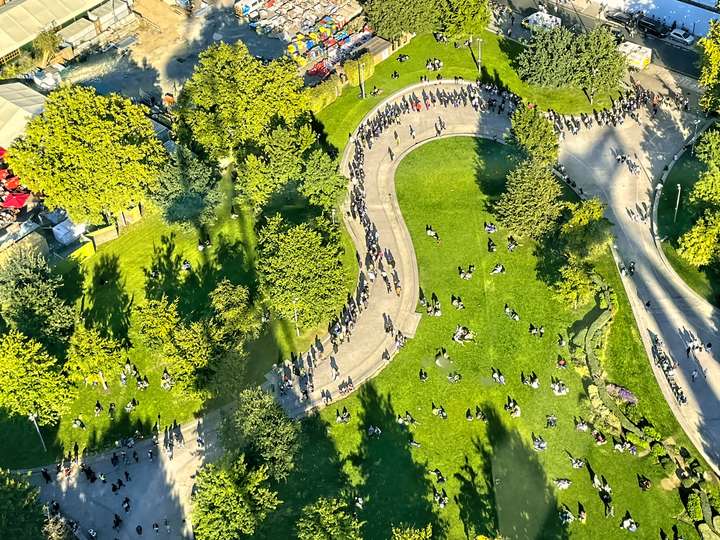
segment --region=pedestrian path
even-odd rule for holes
[[[265,388],[274,392],[289,414],[295,416],[325,405],[328,394],[333,401],[342,396],[338,388],[351,380],[355,389],[381,371],[397,352],[394,337],[385,331],[384,316],[389,316],[396,328],[409,338],[414,336],[420,317],[416,310],[419,292],[418,270],[411,238],[395,196],[394,177],[396,167],[405,155],[423,143],[437,138],[435,125],[440,115],[455,135],[460,130],[469,136],[483,136],[501,140],[509,127],[509,117],[491,112],[479,115],[471,108],[434,106],[429,109],[401,116],[401,125],[386,130],[365,153],[365,181],[368,216],[378,229],[381,248],[389,251],[395,260],[402,287],[399,295],[386,291],[384,283],[379,278],[371,287],[368,307],[360,315],[350,340],[341,344],[334,353],[328,336],[321,340],[315,365],[307,368],[312,371],[314,387],[307,400],[303,400],[297,375],[293,379],[293,386],[284,394],[280,394],[278,369],[268,373]],[[385,100],[367,114],[363,121],[373,116],[386,105],[423,90],[433,90],[438,84],[449,91],[460,87],[453,81],[435,81],[411,86]],[[343,206],[343,216],[360,261],[364,261],[367,250],[363,225],[351,216],[348,199]],[[348,173],[353,144],[348,144],[342,158],[341,169]],[[332,365],[337,365],[340,375],[334,378]],[[414,129],[415,137],[411,137],[410,124]],[[364,264],[360,271],[367,272]],[[396,130],[398,134],[397,142],[394,137]],[[392,149],[393,158],[387,150]]]

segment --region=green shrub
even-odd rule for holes
[[[686,503],[686,510],[689,517],[691,519],[695,522],[700,521],[703,519],[700,497],[697,493],[693,492],[689,496]]]
[[[663,437],[657,429],[652,426],[646,426],[643,428],[643,432],[648,439],[654,441],[661,441]]]
[[[336,100],[342,92],[343,84],[340,78],[337,74],[333,74],[326,80],[314,87],[308,89],[307,93],[309,98],[310,110],[315,113],[319,112]]]
[[[628,432],[625,437],[630,443],[634,445],[639,449],[645,449],[649,448],[649,443],[644,439],[632,432]],[[662,449],[662,445],[658,445],[661,447]],[[664,453],[664,448],[663,451]]]
[[[365,53],[356,60],[349,60],[344,63],[343,66],[344,71],[348,78],[348,81],[351,86],[356,87],[360,85],[360,66],[362,63],[363,69],[363,77],[366,82],[374,73],[374,57],[369,53]]]
[[[666,451],[664,447],[661,443],[655,442],[650,445],[650,451],[651,455],[657,458],[661,458],[661,457],[666,455]]]

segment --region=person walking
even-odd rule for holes
[[[698,375],[698,373],[697,369],[694,369],[691,374],[691,378],[692,382],[696,382],[695,381]]]

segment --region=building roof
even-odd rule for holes
[[[0,7],[0,58],[16,50],[29,43],[45,29],[61,26],[72,19],[101,4],[104,0],[15,0]]]
[[[46,100],[45,96],[21,83],[14,82],[0,85],[0,147],[6,148],[19,136],[23,133],[26,125],[30,119],[43,111]]]

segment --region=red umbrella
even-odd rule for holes
[[[13,176],[4,180],[4,185],[6,189],[11,190],[16,189],[20,184],[20,180],[18,176]]]
[[[7,196],[3,203],[3,208],[23,208],[27,201],[31,194],[23,193],[14,193]]]

